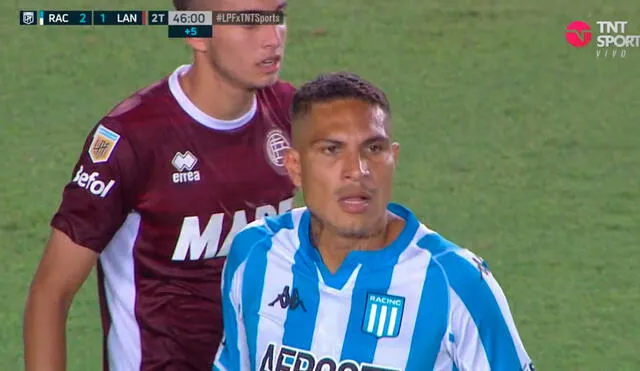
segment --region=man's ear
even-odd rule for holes
[[[301,188],[301,184],[302,182],[301,178],[301,174],[300,153],[296,149],[292,148],[288,148],[285,153],[284,158],[284,165],[292,182],[296,188]]]
[[[399,157],[400,145],[398,142],[393,142],[391,146],[392,154],[394,162],[394,166],[397,166],[398,161]]]

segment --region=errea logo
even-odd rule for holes
[[[179,152],[176,153],[171,162],[174,168],[179,171],[172,174],[172,180],[174,184],[196,182],[200,180],[200,172],[197,170],[193,170],[198,161],[196,157],[189,151],[183,153]]]

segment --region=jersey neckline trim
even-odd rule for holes
[[[336,289],[340,290],[354,270],[361,264],[365,266],[367,270],[374,270],[380,267],[385,267],[391,264],[396,264],[398,258],[403,251],[408,248],[420,225],[420,223],[417,218],[408,208],[396,203],[388,203],[387,210],[405,220],[405,226],[396,239],[384,248],[374,251],[353,251],[348,254],[344,261],[335,274],[332,274],[325,265],[319,252],[311,243],[309,232],[310,230],[310,213],[308,209],[304,211],[299,223],[299,230],[300,248],[304,254],[310,258],[316,264],[325,284]]]
[[[190,70],[191,65],[181,65],[168,77],[168,83],[170,91],[181,108],[192,118],[197,122],[202,125],[215,130],[228,131],[235,130],[244,126],[250,122],[256,114],[258,105],[257,102],[257,96],[254,96],[253,102],[251,108],[243,115],[233,120],[223,120],[210,116],[199,109],[186,95],[179,82],[179,77],[183,75]]]

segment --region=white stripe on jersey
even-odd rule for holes
[[[291,270],[293,263],[293,259],[286,263],[279,259],[274,260],[273,255],[282,255],[282,251],[272,248],[267,253],[267,262],[265,274],[265,280],[260,307],[257,338],[257,348],[255,370],[260,369],[262,353],[267,347],[269,343],[275,343],[279,344],[283,342],[284,326],[287,315],[287,310],[278,310],[274,311],[269,305],[282,292],[281,288],[287,286],[292,288],[293,282],[293,274]],[[268,290],[267,286],[280,288],[279,291]],[[278,283],[270,286],[270,282]],[[279,233],[285,233],[284,231]]]
[[[351,275],[345,285],[346,290],[338,290],[324,285],[320,272],[318,272],[319,281],[318,286],[320,293],[319,304],[316,319],[316,323],[321,323],[322,326],[316,328],[312,341],[310,352],[316,354],[324,354],[339,359],[342,349],[342,342],[333,340],[337,337],[340,339],[344,338],[349,321],[349,316],[351,309],[350,293],[349,288],[353,287],[359,271],[361,267],[359,265]]]
[[[123,224],[103,251],[99,259],[104,275],[104,281],[106,300],[109,311],[111,322],[107,337],[108,362],[110,371],[127,371],[140,369],[141,361],[141,338],[139,326],[136,319],[135,310],[136,291],[133,252],[141,221],[140,215],[136,213],[130,213]]]
[[[240,362],[242,370],[250,370],[250,361],[248,356],[249,352],[246,335],[246,330],[244,325],[244,321],[242,321],[242,308],[238,303],[242,303],[240,295],[234,298],[234,303],[236,303],[236,307],[240,309],[240,313],[236,312],[237,336],[238,347],[240,355],[245,355],[245,357],[241,358],[241,362]],[[238,268],[236,273],[232,281],[233,285],[237,285],[240,289],[241,278],[244,274],[246,266],[246,262],[243,262]],[[237,289],[232,291],[238,292],[240,291]]]

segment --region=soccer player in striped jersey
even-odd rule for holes
[[[222,294],[225,336],[216,356],[213,370],[307,371],[424,370],[505,371],[533,370],[534,366],[522,343],[504,294],[484,261],[422,224],[408,208],[391,202],[393,177],[400,147],[391,140],[390,106],[384,93],[374,85],[351,73],[323,74],[300,88],[293,97],[293,148],[285,155],[285,165],[294,184],[302,190],[306,207],[250,224],[234,240],[224,269]]]

